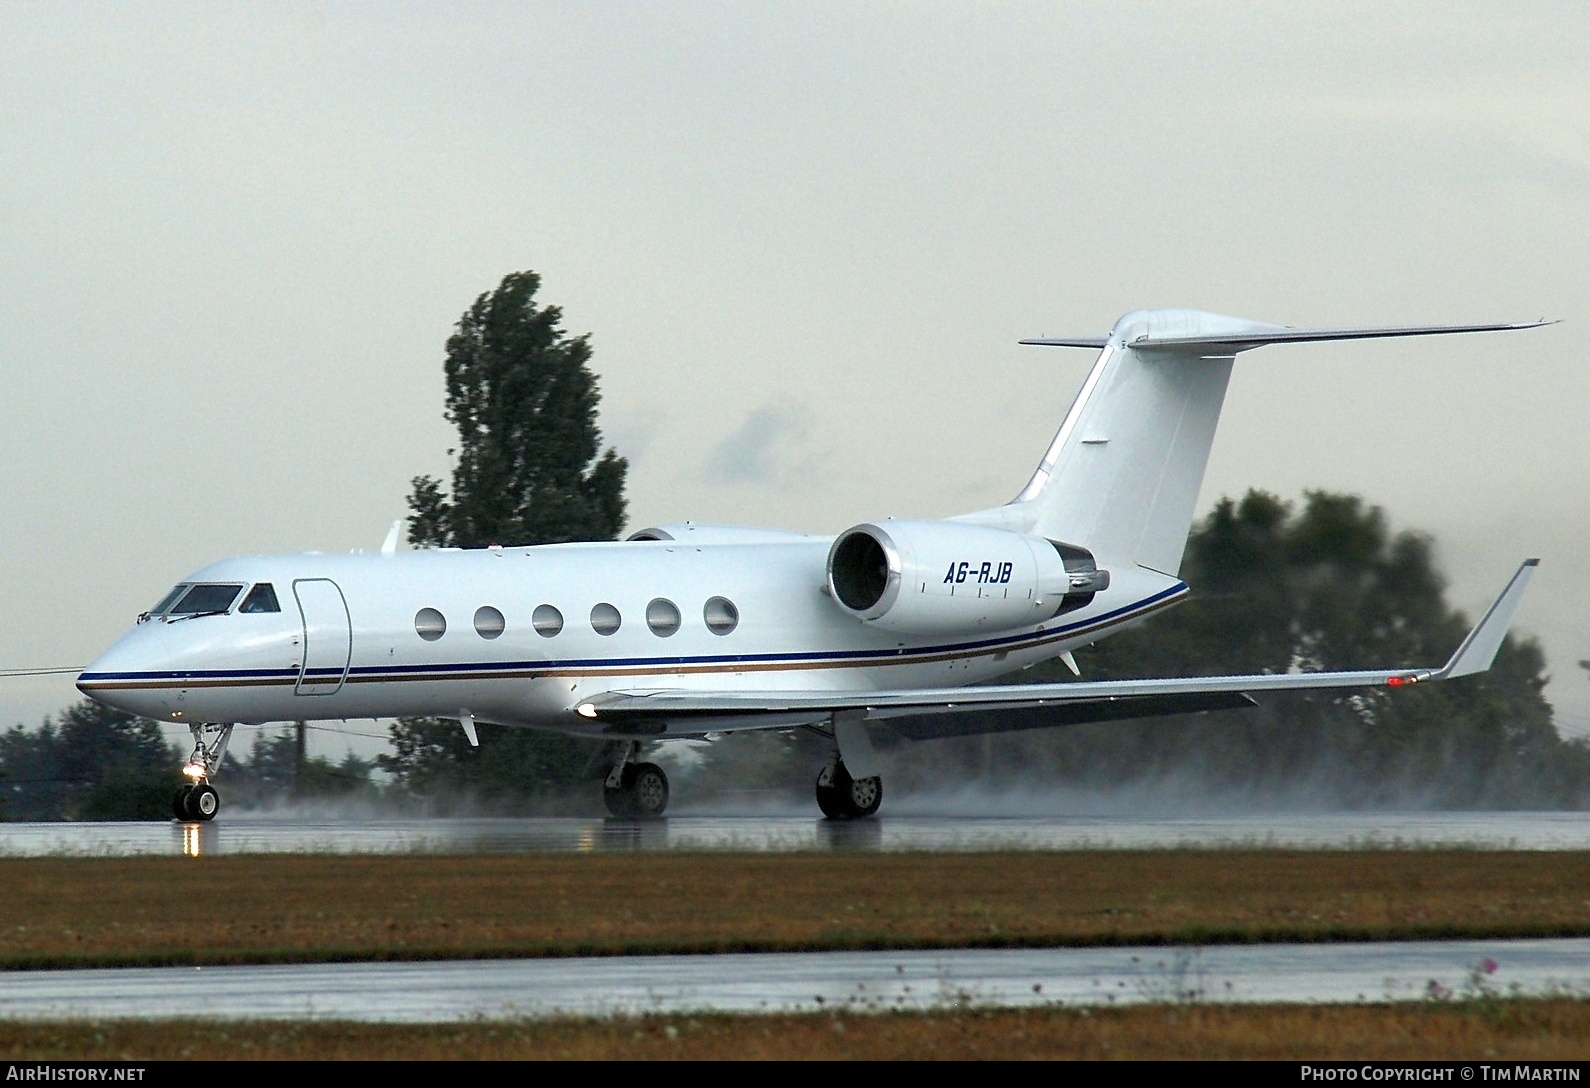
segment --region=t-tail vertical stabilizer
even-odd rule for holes
[[[1100,354],[1032,478],[1010,505],[957,518],[1079,544],[1094,553],[1102,569],[1141,566],[1172,576],[1178,572],[1236,353],[1263,345],[1529,328],[1547,323],[1298,329],[1192,310],[1153,310],[1129,313],[1118,320],[1108,337],[1060,337],[1023,340],[1022,344],[1101,348]]]

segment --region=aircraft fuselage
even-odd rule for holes
[[[227,613],[143,618],[79,677],[79,688],[95,698],[133,712],[169,722],[261,722],[433,715],[612,736],[616,733],[573,712],[584,697],[609,690],[741,686],[802,691],[961,686],[997,676],[1083,645],[1180,599],[1187,589],[1179,580],[1147,570],[1124,571],[1085,608],[1024,628],[916,638],[865,625],[836,605],[825,584],[831,538],[813,537],[773,543],[707,544],[637,541],[458,550],[415,550],[390,555],[318,554],[234,558],[210,564],[182,582],[241,586]],[[272,587],[279,611],[247,612],[240,605],[261,582]],[[995,576],[979,587],[974,572],[970,592],[1003,592]]]

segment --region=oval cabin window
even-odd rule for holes
[[[714,596],[707,601],[704,608],[704,620],[709,630],[718,635],[726,635],[736,628],[740,618],[738,610],[732,601],[720,596]]]
[[[619,630],[622,620],[618,609],[610,603],[603,602],[596,605],[591,610],[590,619],[592,627],[598,634],[606,636],[611,635]]]
[[[415,619],[415,628],[420,637],[427,641],[435,641],[441,638],[445,633],[447,625],[445,618],[439,611],[433,608],[424,608],[417,613]]]
[[[646,610],[646,621],[651,631],[660,637],[669,637],[677,631],[681,624],[681,615],[676,605],[667,599],[657,598],[649,603]]]
[[[543,604],[536,607],[532,615],[532,624],[538,635],[550,638],[560,633],[564,624],[563,614],[555,607],[549,604]]]
[[[474,616],[474,626],[480,637],[490,640],[498,637],[505,631],[505,618],[499,610],[490,606],[483,606],[477,610]]]

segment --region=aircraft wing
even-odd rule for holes
[[[980,718],[990,712],[1019,712],[1026,723],[994,728],[1026,728],[1251,706],[1253,693],[1338,688],[1399,687],[1475,674],[1489,669],[1515,615],[1539,559],[1525,560],[1496,600],[1445,664],[1439,667],[966,687],[859,691],[690,691],[686,690],[614,691],[594,696],[577,705],[576,713],[619,732],[627,730],[682,732],[783,727],[815,722],[840,713],[850,720],[910,719],[907,735],[940,736],[993,731],[988,725],[958,730],[951,722],[936,730],[922,720],[929,716],[970,715]]]

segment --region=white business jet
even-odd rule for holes
[[[670,793],[663,770],[636,757],[643,742],[708,738],[736,730],[807,728],[828,739],[830,755],[816,782],[817,805],[831,819],[871,816],[883,798],[874,729],[915,740],[1248,706],[1254,693],[1315,688],[1403,687],[1488,670],[1538,561],[1527,560],[1445,665],[1362,671],[967,687],[1045,660],[1077,650],[1182,600],[1190,589],[1177,575],[1235,355],[1261,345],[1529,328],[1532,324],[1301,330],[1188,310],[1131,312],[1107,336],[1034,339],[1022,343],[1101,351],[1031,480],[1010,504],[941,521],[882,518],[831,537],[687,523],[645,529],[623,542],[397,551],[397,525],[378,554],[259,556],[221,560],[185,578],[76,680],[86,695],[129,712],[190,726],[195,745],[175,807],[179,819],[211,820],[220,806],[213,779],[236,724],[417,715],[456,719],[474,745],[477,723],[544,729],[620,742],[604,788],[608,810],[622,817],[660,816]]]

